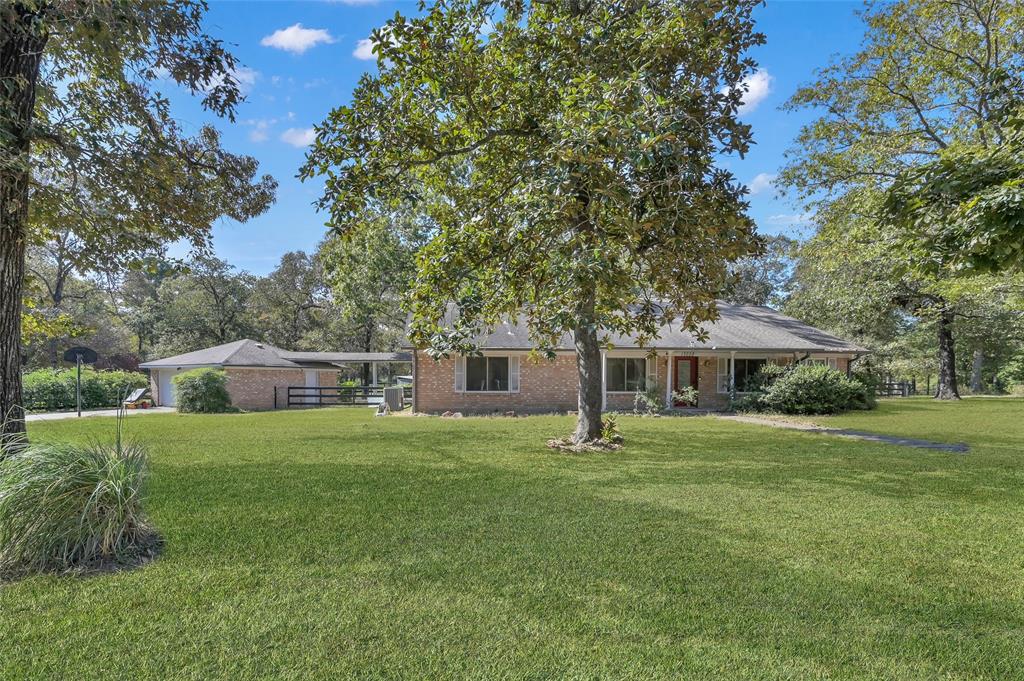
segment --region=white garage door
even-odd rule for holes
[[[182,370],[176,369],[162,369],[158,371],[158,386],[160,406],[176,406],[176,395],[173,387],[172,378]]]

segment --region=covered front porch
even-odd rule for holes
[[[846,372],[851,356],[846,354],[803,352],[713,350],[678,348],[653,351],[640,349],[607,350],[602,353],[602,380],[603,408],[607,410],[632,410],[637,392],[653,391],[660,397],[666,408],[684,409],[689,408],[719,410],[728,408],[732,396],[745,393],[748,379],[752,377],[767,363],[785,365],[800,362],[825,364]],[[682,397],[687,393],[693,393],[690,399]]]

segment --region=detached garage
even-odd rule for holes
[[[141,364],[140,368],[148,370],[150,375],[150,385],[154,403],[160,406],[176,406],[172,377],[179,373],[198,368],[222,368],[228,376],[228,390],[234,406],[248,410],[265,410],[275,408],[275,387],[280,395],[290,387],[338,386],[338,371],[353,364],[372,364],[375,385],[378,363],[411,362],[411,353],[293,352],[248,339],[233,342]]]

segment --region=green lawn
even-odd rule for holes
[[[824,425],[919,438],[951,443],[960,442],[982,446],[987,449],[1021,450],[1024,439],[1024,400],[1012,398],[969,397],[954,405],[937,401],[929,397],[882,399],[877,410],[852,412],[836,416],[809,418],[814,422]]]
[[[1024,401],[972,400],[956,405],[911,400],[885,403],[878,413],[827,419],[840,425],[971,443],[968,455],[896,447],[702,418],[620,419],[628,446],[623,452],[580,456],[551,453],[543,440],[569,431],[570,418],[485,419],[374,418],[364,409],[214,416],[150,415],[130,418],[127,428],[151,447],[153,477],[148,512],[167,538],[166,554],[142,570],[83,579],[38,577],[0,587],[0,678],[440,678],[827,678],[1008,679],[1024,675]],[[36,424],[34,438],[111,437],[111,419]]]

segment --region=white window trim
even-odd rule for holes
[[[773,362],[772,356],[747,354],[742,356],[738,356],[734,353],[728,357],[722,355],[718,356],[718,364],[716,368],[716,390],[717,394],[729,394],[733,392],[738,395],[742,395],[751,394],[747,391],[731,390],[734,385],[735,377],[735,362],[743,360],[764,360],[767,365]],[[726,364],[726,373],[722,375],[721,370],[723,360]],[[726,379],[726,385],[723,391],[722,381],[723,375]]]
[[[640,352],[622,352],[609,355],[604,355],[602,363],[603,391],[605,395],[619,396],[636,394],[637,390],[611,390],[607,389],[607,366],[608,360],[617,359],[641,359],[645,361],[645,366],[643,376],[645,387],[651,376],[651,358],[644,353]],[[656,373],[657,365],[655,361],[654,368]],[[654,379],[656,383],[657,378],[655,373]]]
[[[467,390],[466,385],[467,368],[466,364],[467,356],[458,356],[455,360],[455,368],[454,389],[456,393],[472,395],[480,394],[501,395],[515,394],[521,392],[521,359],[518,354],[485,352],[481,357],[488,358],[507,358],[509,368],[509,388],[505,390]],[[461,375],[462,387],[459,386],[459,379]]]
[[[800,364],[813,365],[824,365],[838,371],[838,357],[830,356],[811,356],[811,357],[801,360]]]

